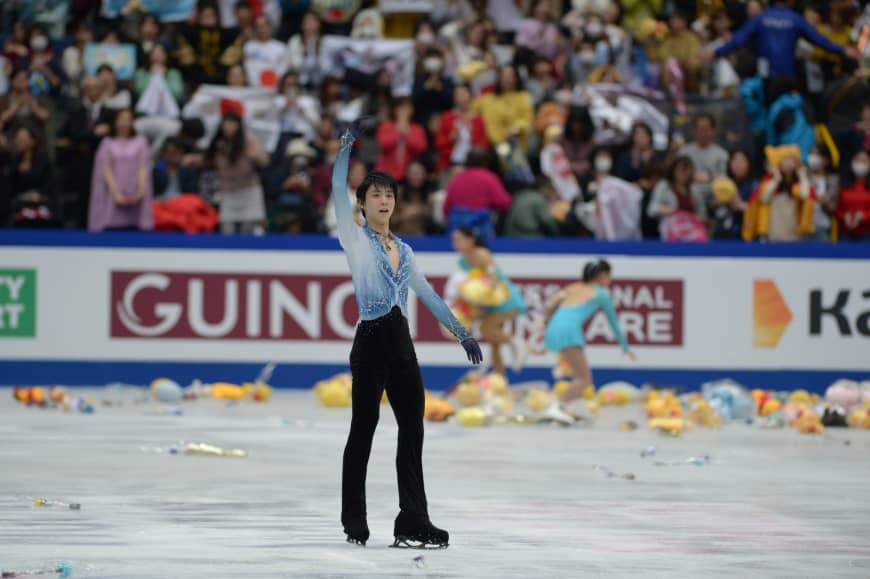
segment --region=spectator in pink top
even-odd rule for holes
[[[374,170],[387,172],[398,181],[404,181],[408,164],[423,154],[428,149],[428,140],[424,129],[421,125],[411,122],[414,110],[413,104],[410,98],[403,97],[396,100],[393,106],[392,120],[381,124],[376,132],[376,139],[379,151],[379,158]]]
[[[550,6],[550,0],[539,0],[533,4],[532,17],[524,19],[516,36],[516,46],[527,49],[540,57],[551,60],[558,55],[560,48],[560,36],[558,27],[552,21]]]
[[[476,147],[468,154],[467,167],[455,176],[447,186],[447,194],[444,204],[443,211],[449,222],[451,212],[457,209],[472,210],[486,210],[499,213],[506,213],[511,207],[512,199],[497,175],[486,168],[486,153],[481,149]]]
[[[152,207],[151,157],[148,143],[143,137],[137,136],[133,127],[134,116],[131,109],[121,109],[116,114],[112,124],[111,134],[102,140],[97,152],[93,170],[88,225],[89,231],[102,231],[116,229],[153,230]]]

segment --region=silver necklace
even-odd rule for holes
[[[381,239],[384,246],[387,251],[391,251],[392,247],[391,243],[390,245],[391,239],[389,233],[385,235],[380,233],[381,232],[375,232]]]

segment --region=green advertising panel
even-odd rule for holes
[[[35,337],[36,333],[36,269],[0,269],[0,337]]]

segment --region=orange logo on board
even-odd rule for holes
[[[775,348],[792,320],[792,313],[780,292],[774,280],[755,280],[753,291],[753,348]]]

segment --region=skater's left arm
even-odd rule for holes
[[[632,352],[626,338],[620,326],[614,305],[609,295],[604,290],[600,290],[601,292],[602,300],[601,298],[602,307],[607,317],[609,323],[613,331],[617,341],[621,346],[623,351],[627,353]]]
[[[409,254],[410,270],[409,285],[441,324],[445,327],[460,341],[470,337],[468,330],[457,320],[447,305],[434,290],[417,265],[415,256],[412,251],[408,249]]]

